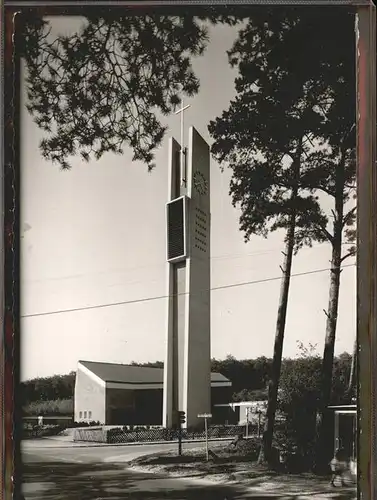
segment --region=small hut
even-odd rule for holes
[[[345,450],[350,461],[350,471],[355,477],[357,473],[357,404],[348,404],[346,405],[330,406],[329,410],[333,412],[334,416],[334,454],[337,449],[342,448]]]

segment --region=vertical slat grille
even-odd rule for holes
[[[180,198],[168,204],[167,212],[168,236],[168,260],[186,256],[185,255],[185,242],[184,233],[185,229],[184,212],[184,198]]]
[[[208,222],[206,213],[198,207],[196,207],[195,212],[195,247],[205,253],[207,250],[207,226]]]

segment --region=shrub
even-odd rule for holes
[[[95,426],[97,427],[103,425],[98,421],[91,421],[89,422],[85,421],[81,421],[83,422],[73,422],[68,426],[73,427],[90,427]]]
[[[259,454],[260,446],[261,445],[260,440],[255,438],[249,439],[242,439],[237,442],[236,446],[233,444],[227,445],[223,450],[228,453],[235,454],[239,457],[243,457],[247,458],[251,460],[257,460]]]
[[[287,455],[299,457],[300,465],[309,468],[313,460],[313,451],[315,447],[316,435],[316,417],[319,406],[321,375],[321,360],[319,356],[303,353],[299,358],[286,361],[281,374],[278,406],[285,419],[279,423],[278,429],[275,433],[275,442],[278,449],[283,451]]]
[[[52,436],[58,435],[63,429],[63,427],[59,425],[45,425],[41,426],[29,424],[25,424],[23,427],[22,434],[23,439],[43,437]]]

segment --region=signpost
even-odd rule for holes
[[[252,408],[248,407],[246,409],[246,438],[248,438],[249,432],[249,417],[251,409]]]
[[[209,458],[208,441],[208,419],[212,418],[212,414],[209,414],[205,413],[203,414],[198,414],[198,418],[204,418],[205,424],[205,433],[206,451],[206,459],[208,462]]]
[[[262,413],[260,409],[258,411],[258,438],[262,437],[261,436],[261,415]]]

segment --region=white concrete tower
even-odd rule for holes
[[[163,415],[163,426],[170,428],[176,424],[176,411],[184,411],[186,415],[186,427],[193,427],[204,425],[197,415],[201,413],[209,413],[211,408],[210,333],[210,147],[194,128],[190,126],[188,149],[182,147],[171,137],[169,147],[169,201],[166,208],[167,234],[167,294],[169,298],[167,307],[166,346],[164,369]]]

